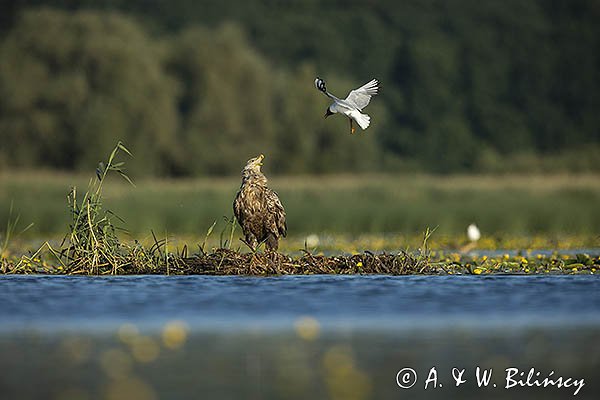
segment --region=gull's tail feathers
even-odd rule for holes
[[[358,111],[353,111],[351,115],[351,116],[357,123],[361,128],[362,130],[366,130],[369,127],[370,123],[370,116],[366,114],[361,113]]]

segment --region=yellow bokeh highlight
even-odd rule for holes
[[[154,361],[158,357],[160,352],[160,348],[156,341],[150,337],[146,336],[137,336],[131,344],[131,351],[134,358],[139,362],[144,363],[148,363]]]
[[[299,337],[305,340],[310,341],[317,339],[319,335],[320,331],[320,325],[318,321],[312,317],[306,316],[298,318],[295,322],[294,327],[296,332]]]
[[[188,327],[186,323],[182,321],[171,321],[165,325],[162,334],[162,339],[164,346],[170,349],[177,349],[184,345],[187,339],[188,333]]]
[[[119,338],[123,343],[130,344],[134,342],[135,338],[139,336],[139,329],[135,325],[130,323],[126,323],[119,327],[117,334]]]

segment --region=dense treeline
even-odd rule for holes
[[[25,0],[0,4],[0,136],[0,167],[52,167],[64,169],[88,169],[121,138],[136,154],[130,166],[135,174],[166,175],[236,174],[245,159],[261,152],[267,154],[270,169],[282,173],[303,173],[370,170],[507,171],[516,169],[597,170],[600,138],[600,3],[593,1],[443,1],[437,0],[349,2],[283,1],[266,0],[251,2],[114,0],[98,1]],[[343,118],[321,119],[328,102],[311,85],[317,73],[327,80],[329,89],[339,95],[375,76],[383,82],[384,92],[368,107],[374,123],[365,134],[350,136]]]

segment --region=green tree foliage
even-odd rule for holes
[[[227,24],[213,31],[201,28],[193,28],[186,30],[171,40],[170,55],[167,62],[168,70],[181,82],[182,90],[177,100],[181,119],[181,139],[189,151],[185,160],[180,166],[182,173],[230,174],[238,171],[245,160],[261,153],[271,154],[274,150],[275,127],[271,108],[274,92],[270,79],[270,68],[264,59],[247,44],[243,33],[236,26]]]
[[[96,158],[98,145],[106,151],[118,138],[127,142],[136,155],[135,169],[151,174],[187,175],[236,173],[247,158],[265,152],[279,173],[302,173],[411,168],[442,172],[511,170],[517,166],[545,169],[557,159],[565,160],[558,169],[599,169],[594,155],[600,148],[600,10],[596,0],[551,1],[547,0],[517,1],[435,0],[322,2],[313,0],[281,2],[271,0],[218,2],[211,0],[103,0],[21,0],[18,6],[1,3],[0,123],[3,145],[0,149],[0,165],[76,168]],[[347,121],[339,117],[321,119],[328,101],[311,86],[316,74],[326,79],[331,90],[340,96],[375,76],[383,83],[382,93],[367,110],[373,117],[373,126],[362,136],[347,135]],[[66,11],[29,10],[42,4]]]
[[[119,15],[108,13],[84,12],[72,14],[46,9],[26,12],[8,36],[0,49],[0,130],[3,140],[2,151],[4,162],[11,165],[27,167],[40,166],[71,169],[94,166],[99,155],[110,151],[111,144],[121,139],[131,145],[143,158],[135,158],[131,164],[135,172],[159,173],[174,155],[177,117],[173,100],[175,84],[162,71],[160,52],[137,25]],[[165,160],[161,162],[150,162],[155,159]]]
[[[346,134],[348,130],[342,121],[324,123],[322,116],[330,101],[315,91],[313,84],[316,72],[312,65],[306,64],[292,70],[276,69],[249,44],[246,36],[237,25],[228,23],[212,29],[196,27],[186,29],[169,39],[170,51],[166,61],[166,68],[182,87],[177,100],[181,121],[181,140],[187,152],[178,172],[185,174],[237,174],[247,159],[262,153],[267,154],[269,165],[278,173],[310,173],[365,170],[373,169],[376,147],[373,132],[358,141]],[[346,89],[353,84],[346,82]]]
[[[243,31],[236,24],[225,24],[214,29],[194,27],[159,41],[153,41],[133,19],[111,13],[84,11],[72,14],[57,10],[43,9],[26,12],[7,37],[1,48],[0,75],[1,100],[0,127],[4,143],[2,154],[4,164],[22,167],[46,166],[68,169],[88,168],[97,162],[97,154],[119,139],[128,142],[137,156],[132,163],[135,174],[206,175],[236,174],[247,159],[261,153],[267,154],[278,172],[323,172],[372,169],[376,150],[373,129],[360,141],[350,137],[342,119],[326,123],[321,119],[329,101],[315,90],[312,83],[316,72],[309,64],[292,72],[277,70],[249,44]],[[353,84],[344,82],[346,89]]]

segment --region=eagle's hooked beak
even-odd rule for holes
[[[335,114],[331,112],[329,108],[328,107],[324,116],[324,118],[327,118],[329,116]]]

